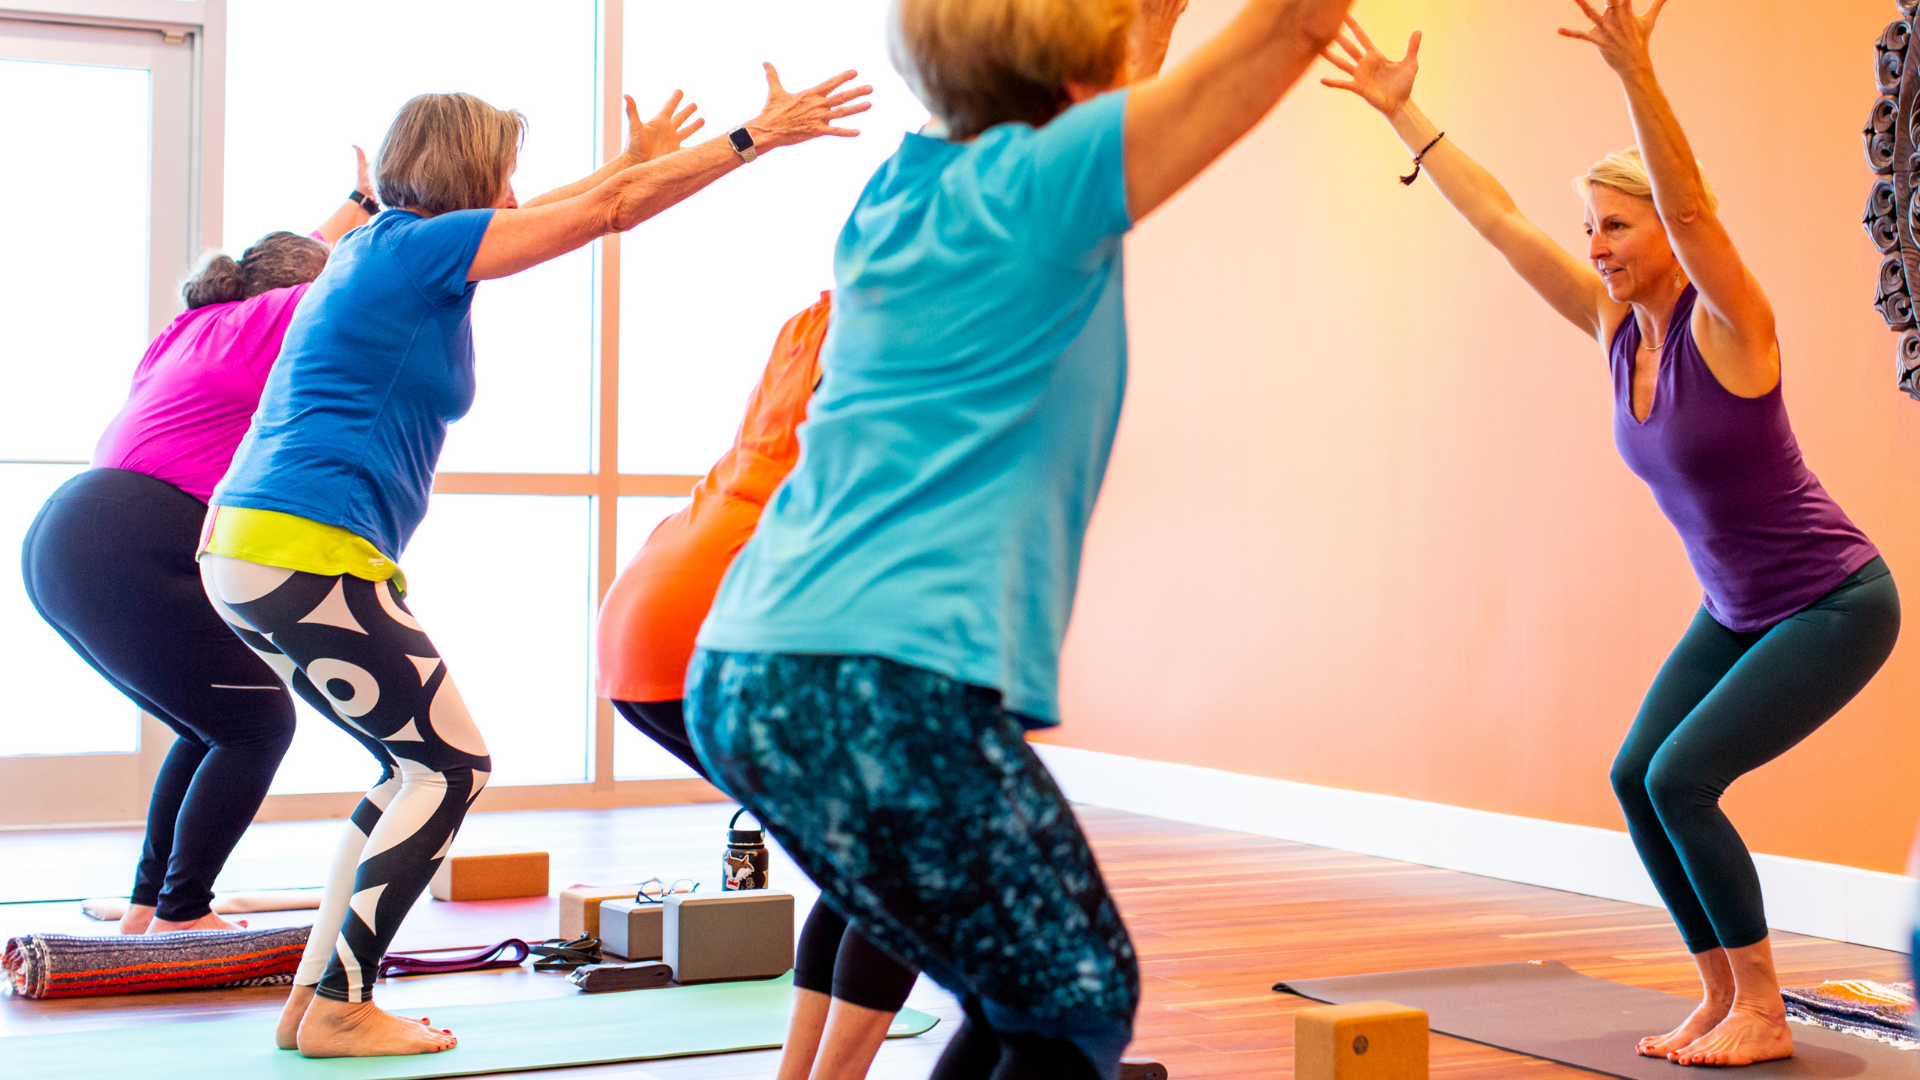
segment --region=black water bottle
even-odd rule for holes
[[[735,813],[729,823],[728,845],[723,858],[723,890],[754,890],[767,888],[769,857],[761,828],[741,829],[735,827],[740,816],[747,812],[744,807]]]

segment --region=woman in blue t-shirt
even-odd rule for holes
[[[1131,0],[897,0],[893,55],[937,121],[929,134],[911,135],[869,182],[837,243],[834,319],[820,358],[825,378],[799,431],[803,452],[720,589],[687,676],[686,719],[695,746],[721,786],[748,806],[857,928],[961,997],[968,1013],[934,1077],[1113,1077],[1130,1034],[1140,986],[1132,946],[1071,810],[1022,733],[1056,723],[1055,679],[1085,532],[1120,411],[1125,363],[1121,238],[1261,120],[1333,37],[1351,0],[1250,0],[1230,25],[1167,74],[1109,93],[1125,76]],[[1177,16],[1180,0],[1149,0],[1140,18]]]
[[[761,114],[728,136],[680,151],[680,142],[699,126],[677,95],[646,125],[628,98],[629,148],[588,178],[520,205],[509,182],[525,128],[524,118],[465,94],[422,95],[400,109],[378,153],[378,193],[387,210],[344,239],[294,315],[250,431],[213,496],[201,542],[201,572],[209,596],[230,626],[304,698],[363,744],[381,764],[384,775],[354,812],[327,884],[323,904],[278,1030],[279,1045],[316,1057],[409,1054],[451,1049],[452,1035],[381,1012],[369,998],[379,963],[406,913],[424,890],[491,769],[487,748],[433,644],[407,609],[396,561],[424,515],[447,425],[467,412],[475,392],[469,314],[476,281],[509,275],[639,224],[761,153],[828,134],[855,135],[832,122],[867,109],[865,87],[843,90],[853,71],[798,94],[786,93],[768,66],[769,98]]]

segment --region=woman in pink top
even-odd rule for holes
[[[224,254],[209,259],[182,287],[187,309],[154,340],[136,370],[128,400],[100,438],[90,468],[59,488],[40,511],[23,544],[22,565],[27,593],[43,618],[104,678],[178,736],[157,776],[123,933],[233,928],[211,910],[214,880],[263,800],[295,729],[293,704],[280,677],[224,624],[201,587],[195,552],[208,496],[224,474],[245,432],[296,305],[327,262],[330,244],[376,210],[362,159],[360,186],[311,237],[278,231],[261,238],[237,262]]]

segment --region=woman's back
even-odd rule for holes
[[[788,474],[800,454],[796,433],[820,376],[819,352],[831,318],[829,293],[784,325],[767,368],[752,396],[734,444],[694,489],[692,503],[660,524],[603,598],[596,636],[596,693],[615,701],[657,702],[680,699],[698,630],[730,565],[755,531],[768,497]]]
[[[269,291],[248,299],[196,308],[181,314],[152,342],[134,374],[129,398],[96,443],[92,467],[126,469],[162,479],[205,502],[224,475],[247,429],[296,309],[309,287],[308,283]]]
[[[1075,106],[1040,128],[1003,124],[964,144],[912,134],[869,183],[836,246],[835,316],[821,355],[825,377],[801,432],[802,456],[724,584],[699,641],[709,649],[859,653],[884,656],[1004,692],[1010,710],[1053,721],[1058,650],[1071,608],[1082,535],[1104,472],[1124,390],[1126,354],[1120,238],[1130,227],[1123,166],[1124,92]]]

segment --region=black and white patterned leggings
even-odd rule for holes
[[[316,986],[316,994],[344,1003],[369,1001],[378,966],[404,917],[427,886],[492,768],[486,746],[433,644],[407,609],[394,583],[320,575],[210,555],[200,561],[203,584],[220,615],[299,695],[364,745],[382,765],[382,777],[355,809],[335,857],[316,924],[294,982]]]

